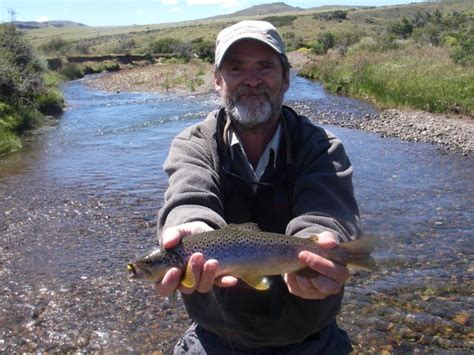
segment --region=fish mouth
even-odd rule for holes
[[[137,270],[134,264],[130,263],[128,264],[127,265],[127,270],[129,273],[129,277],[131,278],[135,278],[139,275],[138,274]]]

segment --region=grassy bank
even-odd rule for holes
[[[46,68],[45,61],[39,56],[20,31],[10,24],[2,24],[0,28],[0,155],[5,155],[21,148],[22,144],[21,135],[26,131],[41,125],[44,121],[44,115],[56,115],[62,112],[64,101],[58,89],[60,80],[58,74],[50,72]]]
[[[453,112],[474,115],[474,66],[466,66],[455,64],[450,56],[450,52],[445,48],[410,44],[403,48],[384,51],[375,51],[368,49],[360,49],[343,56],[332,53],[328,53],[317,66],[311,66],[303,70],[301,74],[308,77],[322,81],[327,88],[331,91],[356,97],[373,102],[380,108],[396,107],[401,108],[411,108],[433,112]]]

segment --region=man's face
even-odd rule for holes
[[[255,40],[247,39],[235,43],[229,50],[220,69],[216,71],[215,86],[220,93],[227,111],[233,121],[245,128],[251,128],[257,125],[268,122],[279,117],[284,94],[288,88],[289,84],[288,74],[284,72],[281,62],[277,54],[268,46]]]

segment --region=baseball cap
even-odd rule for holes
[[[279,54],[286,58],[286,53],[283,39],[275,27],[271,23],[264,21],[244,20],[224,29],[219,33],[216,40],[215,63],[218,68],[220,67],[227,51],[236,42],[243,39],[255,39],[267,45]]]

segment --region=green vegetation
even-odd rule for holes
[[[183,41],[179,39],[170,37],[166,37],[151,41],[146,52],[146,53],[153,54],[168,54],[178,58],[184,59],[188,61],[193,57],[201,59],[212,63],[214,59],[214,42],[205,39],[201,37],[196,38],[189,41]]]
[[[307,44],[313,53],[325,56],[318,63],[302,70],[301,75],[320,80],[330,90],[372,101],[381,108],[394,107],[407,107],[434,112],[452,112],[474,115],[474,11],[443,11],[442,7],[432,11],[417,11],[398,19],[385,22],[375,35],[359,38],[357,33],[350,38],[329,32],[322,32],[316,40]]]
[[[0,101],[16,112],[19,105],[46,112],[56,112],[60,104],[53,103],[60,98],[57,91],[44,92],[58,86],[59,77],[71,79],[79,78],[87,74],[118,70],[125,65],[141,65],[153,63],[157,60],[171,65],[161,83],[166,89],[184,85],[192,90],[206,81],[204,75],[183,75],[182,65],[195,65],[197,58],[207,65],[213,62],[215,37],[221,29],[244,18],[264,19],[276,25],[284,38],[288,51],[302,50],[313,54],[316,64],[303,70],[303,75],[320,80],[331,90],[372,101],[381,107],[411,107],[436,112],[461,112],[473,115],[474,17],[474,0],[446,0],[405,5],[377,7],[358,7],[336,6],[302,11],[268,12],[271,16],[258,14],[241,17],[223,17],[209,20],[140,26],[106,27],[70,27],[29,30],[17,35],[24,43],[28,38],[36,49],[48,58],[49,65],[58,71],[54,75],[44,69],[45,63],[37,58],[22,74],[29,78],[20,85],[14,80],[23,77],[17,73],[18,66],[0,56],[0,79],[3,93],[13,87],[24,91],[9,97],[16,98],[7,101],[1,96]],[[135,56],[133,64],[123,61],[123,56]],[[16,133],[16,129],[8,128],[8,132]],[[147,81],[138,78],[137,83]]]
[[[447,52],[441,48],[409,45],[405,48],[375,52],[369,49],[360,49],[348,56],[326,56],[318,67],[313,67],[313,72],[308,74],[321,80],[329,90],[373,101],[381,108],[394,107],[409,107],[432,112],[460,112],[470,114],[474,114],[474,67],[467,68],[455,65]]]
[[[330,21],[331,20],[337,20],[339,21],[346,20],[348,11],[338,10],[333,11],[320,13],[314,15],[313,18],[320,20]]]
[[[281,16],[274,16],[264,17],[262,20],[272,23],[275,27],[280,28],[278,27],[288,26],[292,25],[297,16],[288,15],[285,15]]]
[[[63,97],[51,86],[57,82],[52,73],[45,77],[46,72],[45,64],[25,38],[22,32],[18,31],[14,26],[6,24],[0,26],[0,155],[14,151],[21,147],[21,141],[19,137],[24,131],[32,128],[41,123],[44,114],[55,114],[62,111]]]

